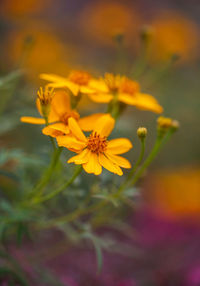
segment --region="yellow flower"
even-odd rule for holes
[[[139,83],[128,78],[124,76],[109,74],[111,73],[106,73],[104,79],[94,80],[91,83],[91,87],[96,88],[97,92],[92,94],[87,94],[93,101],[101,103],[107,103],[115,99],[122,102],[126,104],[135,106],[140,109],[145,110],[149,110],[158,113],[162,113],[163,109],[154,97],[148,94],[141,93]]]
[[[87,72],[83,71],[79,71],[75,70],[77,71],[72,71],[67,78],[62,77],[54,74],[42,74],[41,73],[40,78],[51,82],[47,85],[56,88],[67,88],[71,91],[74,96],[76,96],[80,93],[89,94],[87,93],[92,93],[95,91],[90,87],[90,83],[92,79],[91,75]]]
[[[131,168],[131,165],[128,160],[118,155],[124,153],[128,151],[132,148],[132,144],[128,139],[124,138],[115,139],[108,141],[107,138],[111,132],[114,127],[115,121],[108,113],[97,120],[94,128],[92,132],[88,138],[84,135],[76,121],[72,118],[69,119],[69,128],[74,136],[62,136],[57,139],[59,146],[63,146],[77,153],[77,155],[69,159],[67,163],[74,163],[78,165],[82,165],[84,169],[87,173],[92,173],[96,175],[100,175],[102,171],[102,167],[112,172],[121,176],[123,173],[120,167],[127,168]]]
[[[48,135],[54,137],[60,136],[64,134],[69,134],[70,132],[68,125],[68,121],[70,117],[73,117],[78,123],[83,130],[88,131],[92,130],[96,120],[103,115],[100,113],[88,116],[81,118],[77,111],[73,109],[71,109],[70,104],[70,97],[67,92],[58,90],[60,91],[55,92],[50,104],[50,109],[47,122],[51,124],[42,129],[43,134]],[[21,121],[26,123],[37,124],[44,124],[46,123],[44,118],[28,117],[21,117]],[[42,116],[41,108],[42,110],[40,98],[37,98],[36,103],[37,109]]]

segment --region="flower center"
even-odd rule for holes
[[[69,80],[76,84],[81,85],[87,85],[91,77],[89,73],[82,71],[72,71],[69,76]]]
[[[124,78],[120,85],[120,92],[125,93],[132,95],[133,95],[137,92],[139,92],[139,84],[137,82],[127,79],[129,78]]]
[[[58,137],[59,136],[63,136],[64,134],[62,131],[58,130],[54,130],[53,133],[54,136]]]
[[[72,117],[76,120],[77,120],[81,117],[80,116],[76,111],[70,111],[72,112],[67,112],[63,114],[60,118],[60,121],[67,125],[68,125],[68,121],[70,117]]]
[[[107,138],[105,137],[100,137],[100,135],[95,132],[91,134],[88,139],[87,148],[92,152],[97,154],[102,153],[106,150],[107,144]]]

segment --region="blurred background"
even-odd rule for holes
[[[65,254],[66,249],[61,247],[57,255],[49,255],[42,250],[38,256],[30,252],[30,248],[27,244],[28,261],[17,254],[27,268],[29,263],[39,261],[59,277],[62,284],[51,284],[53,280],[44,285],[106,285],[113,286],[158,285],[195,286],[200,285],[200,167],[199,163],[200,153],[199,115],[200,111],[200,53],[200,2],[196,0],[118,0],[56,0],[0,0],[0,7],[0,121],[0,185],[1,193],[10,192],[14,195],[15,188],[20,178],[25,178],[34,164],[42,167],[46,164],[48,151],[48,139],[42,135],[40,126],[28,126],[19,122],[20,116],[37,115],[35,107],[35,98],[38,87],[44,84],[39,78],[39,73],[53,73],[66,77],[71,69],[87,70],[96,76],[101,76],[106,72],[125,74],[140,82],[142,91],[154,95],[164,108],[164,115],[177,119],[180,123],[180,129],[163,149],[140,184],[140,194],[135,198],[135,208],[130,215],[129,222],[130,234],[128,239],[130,249],[125,245],[125,241],[116,234],[122,245],[122,250],[115,253],[105,253],[104,265],[101,275],[97,274],[94,265],[95,258],[92,252],[77,247]],[[129,137],[133,141],[134,149],[131,153],[133,163],[137,158],[140,146],[135,132],[140,125],[148,128],[147,149],[152,147],[156,134],[156,115],[150,112],[137,110],[133,107],[129,107],[118,124],[113,136]],[[105,111],[105,105],[97,106],[85,98],[80,104],[80,110],[83,115],[98,111]],[[51,235],[44,238],[51,246],[58,238]]]

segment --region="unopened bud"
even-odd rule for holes
[[[41,86],[39,91],[38,89],[37,96],[38,98],[40,103],[42,115],[45,117],[49,117],[48,116],[50,112],[51,104],[52,99],[54,95],[54,91],[53,88],[50,88],[46,86],[43,90]]]
[[[140,139],[145,139],[147,135],[147,129],[144,127],[139,127],[137,130],[137,134]]]
[[[180,126],[179,122],[177,120],[173,120],[172,123],[172,127],[174,131],[178,130]]]
[[[158,128],[167,129],[171,127],[172,125],[172,119],[167,117],[160,116],[157,120],[158,126]]]

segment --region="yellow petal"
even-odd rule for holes
[[[37,98],[36,101],[36,105],[37,109],[41,116],[42,116],[41,106],[39,98]]]
[[[74,136],[79,140],[84,142],[88,141],[87,140],[85,136],[81,130],[77,122],[74,118],[70,117],[68,121],[68,124],[69,128]]]
[[[111,101],[113,99],[113,95],[112,95],[108,93],[109,94],[104,93],[106,94],[102,93],[96,93],[94,94],[88,94],[88,97],[93,101],[99,103],[107,103]]]
[[[112,131],[114,127],[115,123],[114,117],[113,119],[110,114],[105,114],[96,121],[95,128],[93,129],[95,133],[96,132],[103,137],[103,136],[108,137],[109,135]]]
[[[70,98],[69,94],[65,91],[61,90],[57,91],[56,91],[51,103],[52,112],[53,110],[59,117],[66,113],[70,112],[71,111],[70,104]]]
[[[67,81],[65,86],[71,91],[74,96],[77,96],[79,92],[80,89],[79,85],[76,84],[70,81]]]
[[[65,134],[69,134],[70,133],[69,128],[66,124],[62,123],[55,123],[48,126],[49,127],[55,130],[60,131]]]
[[[103,113],[95,113],[97,114],[93,114],[82,118],[78,120],[78,123],[81,129],[85,131],[89,131],[93,130],[96,124],[96,121],[104,115],[106,114]]]
[[[59,146],[63,146],[71,150],[74,150],[74,152],[78,152],[82,150],[86,147],[86,143],[82,142],[78,140],[74,137],[69,135],[64,135],[66,136],[60,136],[57,138],[57,142]]]
[[[108,158],[109,159],[115,164],[121,167],[126,168],[131,168],[131,164],[130,163],[127,159],[120,156],[118,156],[108,152],[105,153]]]
[[[87,163],[83,164],[83,166],[84,170],[88,173],[94,173],[96,175],[100,175],[102,171],[102,168],[98,160],[97,154],[90,152],[89,153],[89,159]]]
[[[106,150],[110,153],[115,154],[122,154],[127,152],[133,147],[132,144],[129,139],[123,138],[119,138],[117,139],[113,139],[109,141],[108,141]]]
[[[66,84],[66,81],[61,81],[59,82],[48,83],[47,85],[48,87],[59,88],[67,88],[67,85],[68,81]]]
[[[21,117],[20,120],[21,122],[33,124],[45,124],[45,120],[43,118],[29,117]]]
[[[97,92],[102,93],[108,93],[109,91],[109,90],[104,80],[99,79],[95,80],[97,79],[91,79],[89,82],[88,86],[90,87]]]
[[[68,163],[70,163],[74,162],[76,164],[83,164],[88,162],[89,158],[89,153],[90,153],[88,149],[86,148],[77,155],[72,157],[68,160]]]
[[[42,73],[41,75],[40,73],[40,78],[51,82],[56,82],[54,83],[58,82],[62,82],[66,80],[66,78],[53,74],[48,74]]]
[[[84,94],[89,94],[94,93],[94,90],[93,89],[88,87],[89,86],[80,86],[80,92]]]
[[[59,136],[63,136],[63,132],[59,131],[60,130],[56,130],[52,128],[50,127],[52,126],[47,126],[43,128],[42,131],[43,134],[46,135],[56,138]]]
[[[123,175],[123,173],[120,167],[115,164],[110,160],[103,154],[99,154],[99,162],[103,167],[111,172],[119,175],[119,176]]]
[[[126,94],[119,94],[118,99],[123,102],[127,104],[135,106],[140,109],[143,110],[147,110],[152,111],[156,113],[160,113],[163,112],[163,108],[162,108],[154,97],[150,95],[141,93],[137,93],[133,96]]]

